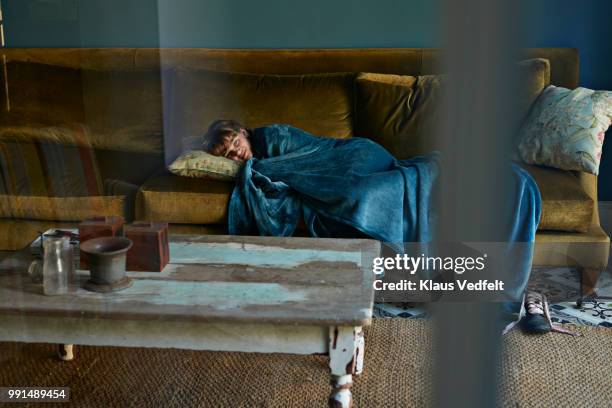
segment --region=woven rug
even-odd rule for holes
[[[326,356],[293,356],[273,354],[229,353],[174,350],[98,347],[77,347],[75,361],[62,362],[54,358],[54,346],[13,343],[0,343],[0,386],[71,386],[71,406],[94,407],[325,407],[330,388]],[[526,336],[517,331],[505,336],[504,351],[500,366],[500,406],[507,407],[557,406],[562,407],[600,407],[612,405],[609,365],[612,346],[612,330],[581,326],[575,328],[584,335],[576,338],[560,334]],[[365,372],[355,380],[353,391],[356,407],[426,407],[431,383],[428,374],[432,350],[428,319],[375,319],[373,325],[366,329]]]

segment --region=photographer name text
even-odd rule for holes
[[[500,280],[488,281],[490,280],[482,279],[475,282],[464,280],[459,280],[452,282],[438,282],[431,280],[422,280],[418,282],[403,280],[396,282],[385,282],[381,280],[374,280],[373,285],[374,289],[378,291],[384,290],[389,291],[443,291],[441,292],[458,290],[461,291],[504,291],[504,282]]]

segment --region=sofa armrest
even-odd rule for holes
[[[597,187],[597,176],[584,172],[576,171],[572,173],[577,177],[582,187],[589,197],[591,197],[594,203],[593,215],[592,220],[592,225],[600,226],[600,222],[598,206]]]
[[[106,195],[115,196],[121,196],[125,197],[124,202],[124,215],[127,222],[134,220],[135,205],[136,195],[140,186],[121,180],[111,179],[104,179],[104,190]]]

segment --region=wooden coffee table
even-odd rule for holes
[[[88,276],[88,271],[78,271],[80,287],[64,296],[44,296],[40,284],[32,284],[25,271],[25,262],[3,261],[0,276],[0,341],[60,343],[64,359],[72,358],[72,344],[81,345],[173,348],[180,349],[303,354],[329,353],[333,389],[330,399],[332,405],[346,407],[351,405],[352,375],[362,372],[364,349],[362,327],[371,323],[373,300],[372,258],[379,255],[380,243],[371,240],[216,236],[175,236],[170,239],[170,264],[161,272],[129,272],[134,281],[133,287],[110,294],[88,292],[81,287]]]

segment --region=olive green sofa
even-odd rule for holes
[[[97,214],[122,215],[128,219],[161,220],[170,222],[172,231],[187,233],[225,233],[227,205],[233,184],[219,181],[188,179],[169,174],[164,167],[182,150],[197,144],[198,137],[214,118],[236,118],[253,127],[270,123],[289,123],[315,134],[342,138],[354,135],[373,138],[401,159],[431,149],[427,132],[432,113],[431,74],[437,74],[440,51],[432,49],[252,50],[111,48],[105,49],[51,49],[17,48],[0,50],[4,85],[0,109],[0,162],[3,182],[0,197],[0,249],[18,249],[28,244],[38,232],[56,226],[73,226],[86,216]],[[592,291],[597,275],[608,264],[609,238],[599,225],[597,202],[597,179],[590,174],[526,165],[541,189],[544,213],[536,239],[534,264],[544,266],[575,266],[582,270],[584,292]],[[578,86],[579,60],[576,48],[541,48],[524,50],[524,57],[545,59],[546,74],[531,75],[529,89],[551,84],[571,88]],[[407,122],[398,112],[406,111],[413,117]],[[391,106],[386,100],[395,100],[397,106]]]

